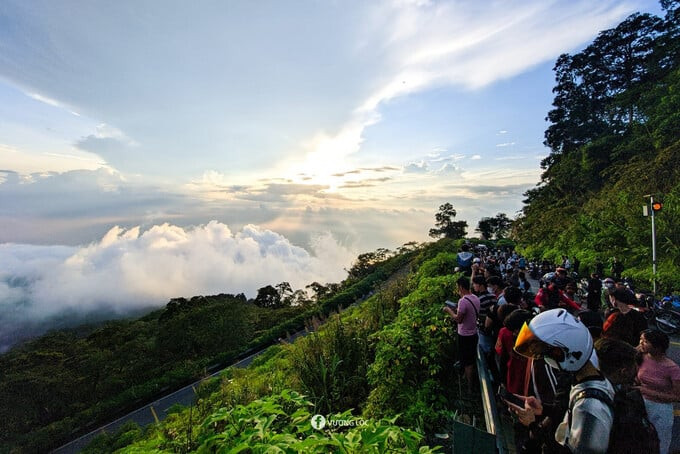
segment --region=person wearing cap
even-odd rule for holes
[[[610,406],[590,393],[597,393],[607,396],[610,400],[614,400],[614,390],[612,385],[597,368],[593,362],[595,357],[592,338],[586,326],[564,309],[554,309],[543,312],[524,325],[520,331],[514,346],[516,352],[529,358],[542,359],[554,369],[572,374],[574,382],[569,394],[569,408],[554,435],[556,441],[574,453],[606,453],[613,422],[613,414]],[[525,400],[524,408],[510,406],[511,410],[518,416],[521,423],[534,430],[537,423],[536,416],[542,415],[543,407],[540,401],[529,395]]]
[[[568,276],[567,270],[563,267],[559,267],[555,269],[554,281],[555,285],[561,290],[565,290],[567,284],[571,281]]]
[[[610,304],[609,293],[615,289],[616,285],[616,281],[610,277],[606,277],[602,282],[603,289],[602,294],[604,304],[608,309],[611,308]]]
[[[602,337],[619,339],[635,347],[638,345],[641,333],[648,327],[648,323],[643,314],[632,308],[636,302],[635,297],[629,290],[624,287],[615,287],[610,292],[608,296],[610,302],[614,308],[605,321],[603,326]]]
[[[480,258],[476,256],[473,260],[472,265],[470,279],[471,277],[471,284],[473,278],[478,275],[484,276],[485,270]]]

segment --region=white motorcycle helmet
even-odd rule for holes
[[[514,346],[515,351],[520,355],[537,359],[543,358],[547,364],[556,369],[572,372],[580,370],[591,357],[593,350],[593,340],[586,326],[564,309],[553,309],[541,313],[533,318],[529,323],[525,323],[521,329]]]

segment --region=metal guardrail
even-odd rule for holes
[[[498,454],[506,454],[507,451],[504,444],[504,437],[502,431],[500,418],[496,404],[495,393],[492,385],[493,381],[488,368],[487,363],[481,348],[477,348],[477,367],[480,385],[483,409],[484,413],[487,432],[494,435],[496,440],[496,449]]]

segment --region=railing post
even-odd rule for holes
[[[493,388],[493,382],[489,372],[485,357],[482,350],[478,345],[477,352],[477,366],[483,407],[487,432],[494,435],[496,440],[497,454],[505,454],[506,450],[504,444],[504,439],[501,428],[501,424],[498,410],[496,405],[495,392]]]

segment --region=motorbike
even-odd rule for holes
[[[660,300],[656,300],[651,294],[637,294],[639,304],[634,309],[643,313],[648,321],[654,323],[658,329],[668,335],[674,334],[680,332],[680,298],[666,297]]]

